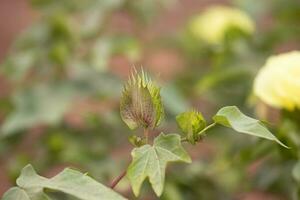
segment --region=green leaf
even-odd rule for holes
[[[184,149],[181,145],[181,137],[177,134],[170,134],[166,135],[162,133],[156,138],[155,138],[153,146],[148,145],[148,144],[138,148],[136,148],[132,151],[132,155],[133,159],[127,171],[127,177],[129,178],[134,194],[138,197],[143,181],[148,177],[153,189],[158,197],[162,194],[164,186],[165,176],[165,170],[168,162],[172,162],[176,161],[190,163],[191,159]]]
[[[22,189],[18,187],[14,187],[10,189],[3,195],[2,199],[5,200],[30,200],[30,199],[26,192]]]
[[[245,115],[235,106],[228,106],[220,109],[217,113],[213,118],[215,122],[224,126],[231,128],[240,133],[243,133],[275,141],[279,144],[287,148],[289,148],[285,145],[274,136],[263,124],[263,123],[258,120],[249,117]]]
[[[292,174],[295,180],[299,183],[300,183],[300,161],[298,161],[294,166],[292,172]]]
[[[59,191],[73,196],[79,199],[84,200],[97,200],[101,199],[106,200],[126,200],[124,198],[109,188],[104,186],[85,174],[83,174],[75,170],[70,169],[66,169],[57,175],[50,179],[39,176],[35,171],[31,165],[27,165],[22,171],[20,176],[17,180],[17,184],[20,188],[11,189],[3,196],[6,197],[2,200],[10,200],[11,197],[15,197],[17,195],[23,195],[24,199],[21,200],[44,200],[49,199],[43,191],[45,188],[49,189]],[[26,194],[28,198],[26,199]]]
[[[201,130],[205,128],[206,124],[206,122],[202,114],[196,111],[190,111],[186,112],[179,114],[176,118],[177,123],[180,128],[185,134],[188,141],[193,144],[199,139],[199,134],[198,134]]]
[[[15,109],[5,120],[1,128],[3,136],[9,135],[21,130],[25,129],[30,128],[39,124],[43,124],[52,125],[59,123],[63,116],[70,106],[71,100],[74,96],[74,90],[70,85],[66,84],[41,84],[25,90],[23,90],[15,95],[13,98]]]

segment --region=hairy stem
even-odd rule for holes
[[[200,135],[209,129],[215,126],[216,124],[216,122],[213,123],[207,126],[202,130],[197,134]]]
[[[147,144],[148,144],[149,136],[149,129],[148,128],[144,128],[144,136]]]
[[[121,174],[113,180],[110,186],[111,189],[114,189],[117,184],[124,178],[126,174],[126,170],[121,173],[123,174]]]

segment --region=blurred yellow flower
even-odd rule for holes
[[[300,51],[294,51],[270,57],[267,61],[265,65],[259,72],[255,80],[254,85],[254,93],[264,102],[272,106],[279,108],[283,108],[289,110],[293,110],[296,108],[300,108]]]
[[[227,32],[229,30],[232,28],[236,28],[248,34],[250,34],[254,32],[255,27],[254,23],[248,15],[244,12],[238,9],[230,7],[224,6],[211,6],[201,14],[197,16],[191,21],[190,25],[190,29],[193,34],[200,39],[208,43],[213,44],[219,44],[223,42]]]

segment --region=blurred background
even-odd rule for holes
[[[208,137],[196,146],[186,146],[193,159],[192,165],[178,164],[168,167],[165,191],[160,199],[167,200],[232,200],[295,200],[300,198],[300,116],[298,110],[291,111],[271,108],[253,95],[253,80],[270,55],[300,49],[300,1],[293,0],[138,0],[0,0],[0,154],[0,196],[10,187],[14,185],[20,171],[26,164],[31,163],[39,173],[45,176],[52,176],[68,166],[87,172],[99,181],[107,185],[128,166],[132,147],[128,141],[130,132],[119,116],[119,100],[124,82],[127,78],[133,66],[143,66],[162,87],[162,93],[166,114],[165,120],[159,129],[153,133],[166,132],[179,132],[175,120],[176,114],[191,108],[196,108],[209,119],[220,107],[228,105],[238,105],[243,112],[266,121],[273,133],[293,149],[287,150],[274,143],[246,136],[240,136],[228,129],[218,128],[210,132]],[[133,197],[128,181],[124,179],[116,189],[130,199],[140,199],[151,200],[158,199],[146,183],[140,198]],[[73,199],[62,194],[51,194],[62,199]]]

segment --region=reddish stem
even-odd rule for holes
[[[114,189],[117,184],[125,177],[126,173],[126,171],[123,172],[123,173],[118,176],[118,177],[114,179],[110,186],[111,189]]]

